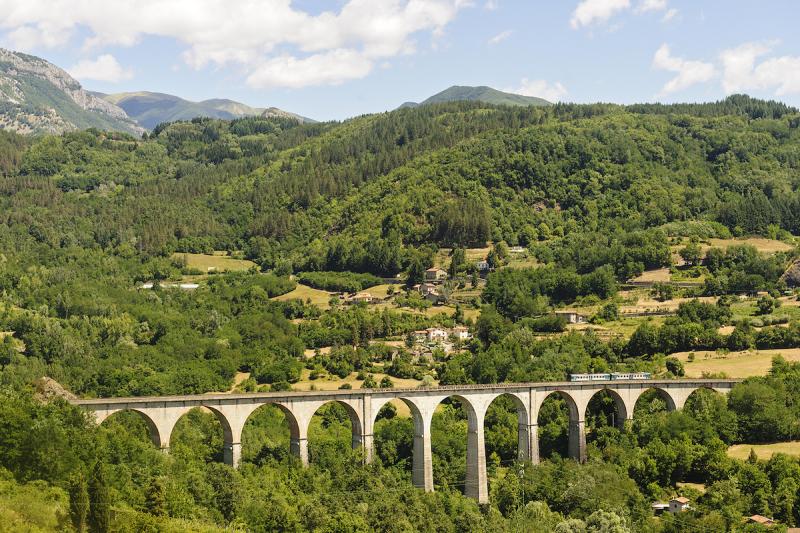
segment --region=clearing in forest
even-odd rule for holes
[[[768,460],[772,455],[780,453],[795,456],[800,456],[800,441],[789,441],[787,442],[782,442],[766,444],[739,444],[728,447],[727,456],[737,459],[746,460],[749,456],[751,449],[753,449],[759,459]]]
[[[285,301],[295,299],[299,299],[305,302],[310,300],[311,304],[318,306],[321,310],[326,310],[330,308],[330,298],[335,293],[317,289],[298,283],[295,289],[285,294],[278,296],[272,299],[279,301]]]
[[[754,376],[763,376],[767,374],[772,365],[772,358],[777,355],[781,355],[785,360],[795,362],[800,361],[800,348],[791,349],[776,349],[732,352],[725,354],[712,351],[694,351],[695,357],[694,361],[688,361],[689,351],[672,354],[683,362],[687,377],[695,378],[700,377],[705,373],[714,374],[724,374],[731,378],[744,378]]]
[[[172,257],[180,259],[185,256],[188,268],[196,269],[204,273],[212,272],[237,271],[246,271],[256,265],[252,261],[230,257],[226,252],[216,252],[212,254],[176,253]]]
[[[709,240],[709,247],[727,248],[734,245],[748,244],[756,248],[759,252],[766,253],[772,253],[788,251],[794,248],[791,244],[781,241],[772,239],[752,237],[750,238],[728,239],[719,239],[713,238]],[[708,246],[703,246],[703,248],[707,248]]]

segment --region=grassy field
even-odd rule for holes
[[[181,258],[185,257],[187,262],[187,267],[199,270],[203,272],[208,272],[215,271],[220,272],[227,271],[245,271],[256,265],[252,261],[232,258],[224,252],[216,252],[213,255],[205,254],[179,253],[173,254],[173,258]]]
[[[644,312],[654,310],[658,310],[675,311],[679,307],[680,303],[689,301],[696,298],[675,298],[662,302],[654,299],[648,295],[644,295],[634,304],[620,306],[620,313],[623,314]],[[698,300],[709,303],[716,303],[717,297],[699,297]]]
[[[746,461],[752,448],[759,459],[766,460],[773,456],[772,455],[780,453],[795,456],[800,456],[800,441],[789,441],[776,443],[755,445],[751,444],[740,444],[729,447],[726,454],[730,457]]]
[[[738,352],[732,352],[725,354],[709,351],[695,351],[695,361],[688,361],[689,352],[681,352],[673,355],[684,362],[686,377],[701,377],[703,373],[724,374],[732,378],[741,378],[766,375],[771,366],[772,357],[779,354],[789,361],[800,361],[800,348],[788,349],[761,350]]]
[[[663,268],[645,271],[639,276],[630,280],[634,282],[646,282],[650,283],[663,282],[669,282],[671,279],[670,268]]]
[[[485,259],[492,247],[484,247],[482,248],[469,248],[465,249],[465,259],[468,264]],[[440,248],[435,257],[434,258],[434,266],[446,270],[450,263],[450,258],[451,248]]]
[[[786,242],[764,238],[753,238],[727,239],[709,239],[709,245],[712,247],[726,248],[734,245],[745,244],[753,246],[759,251],[765,253],[773,253],[792,250],[794,246]]]
[[[300,299],[304,301],[310,300],[312,304],[317,306],[321,309],[325,310],[330,308],[329,302],[330,298],[334,293],[312,288],[306,285],[298,284],[296,288],[288,293],[275,297],[274,300],[283,301],[294,299]]]

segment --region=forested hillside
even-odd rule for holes
[[[564,379],[575,372],[645,371],[667,378],[682,376],[702,359],[752,350],[796,350],[800,345],[800,308],[790,267],[797,260],[800,229],[800,112],[784,105],[735,95],[719,103],[680,105],[506,107],[477,102],[435,104],[328,123],[303,124],[289,118],[197,119],[158,125],[142,138],[92,129],[30,139],[0,131],[0,451],[0,521],[49,530],[126,530],[371,531],[632,531],[739,530],[752,513],[773,516],[784,524],[800,523],[800,462],[786,456],[741,461],[725,455],[728,444],[796,439],[800,414],[795,403],[800,367],[777,356],[768,376],[751,378],[725,398],[702,392],[673,414],[655,395],[642,400],[630,427],[616,429],[611,397],[597,397],[586,416],[591,460],[584,466],[565,459],[568,420],[564,400],[549,398],[538,420],[544,463],[522,467],[516,459],[517,419],[510,401],[494,403],[486,422],[492,504],[482,508],[461,496],[465,470],[466,416],[456,399],[447,402],[432,423],[436,494],[425,494],[411,487],[412,421],[395,405],[383,411],[375,429],[376,462],[366,467],[350,448],[349,419],[335,404],[321,408],[310,428],[311,469],[301,469],[289,453],[288,430],[280,410],[264,408],[245,427],[242,469],[222,466],[222,429],[212,415],[196,409],[178,423],[168,456],[151,447],[142,420],[122,414],[97,427],[64,402],[41,403],[44,375],[83,397],[324,388],[381,387]],[[649,502],[688,493],[696,510],[682,516],[653,518]],[[438,344],[418,339],[429,328],[444,328],[450,339]]]

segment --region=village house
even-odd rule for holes
[[[520,246],[513,246],[509,248],[509,252],[514,254],[518,254],[523,253],[527,250],[524,247]]]
[[[435,304],[439,302],[442,298],[437,286],[431,283],[426,282],[415,286],[414,289],[418,291],[421,296]]]
[[[441,281],[446,280],[448,276],[446,271],[439,268],[430,268],[425,271],[425,281]]]
[[[428,335],[426,330],[417,330],[411,333],[411,335],[415,343],[420,344],[426,342],[427,338],[427,334]]]
[[[563,311],[556,311],[555,314],[557,316],[564,317],[568,324],[584,324],[588,320],[586,316],[573,311],[561,310]]]
[[[461,341],[470,339],[471,335],[468,328],[464,326],[457,326],[451,329],[451,335],[456,339]]]
[[[690,500],[684,497],[680,496],[681,497],[672,498],[669,502],[669,513],[679,513],[685,511],[689,509],[689,504]]]
[[[348,302],[352,304],[362,303],[371,304],[375,299],[370,293],[366,292],[361,292],[354,295],[348,299]]]
[[[475,266],[478,271],[481,272],[485,272],[490,270],[490,266],[487,260],[480,260],[475,262]]]
[[[432,327],[426,329],[427,337],[428,342],[443,342],[447,340],[449,336],[447,330],[440,328]]]

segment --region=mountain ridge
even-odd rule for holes
[[[139,135],[145,130],[132,121],[122,109],[84,89],[81,84],[61,68],[39,57],[0,48],[0,128],[24,134],[56,133],[93,127],[130,133]]]
[[[199,117],[206,117],[229,120],[249,116],[258,116],[294,118],[302,122],[315,122],[311,119],[273,107],[264,108],[254,107],[230,99],[216,98],[194,102],[172,94],[147,91],[137,91],[108,94],[99,93],[103,99],[120,107],[134,120],[143,127],[151,130],[161,123],[183,120],[189,120]]]

